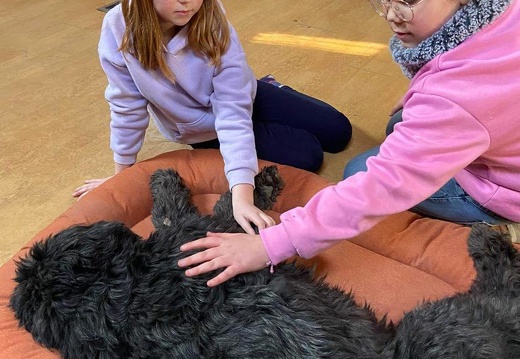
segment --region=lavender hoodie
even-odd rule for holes
[[[407,210],[429,197],[452,177],[476,200],[490,210],[513,221],[520,221],[520,1],[514,1],[502,16],[455,48],[436,57],[421,68],[412,80],[404,99],[403,121],[397,125],[381,146],[380,154],[367,161],[367,171],[358,173],[317,193],[303,208],[299,207],[282,214],[280,224],[260,231],[260,235],[272,263],[276,264],[296,254],[308,258],[344,239],[351,238],[371,228],[386,216]]]
[[[109,84],[106,89],[105,96],[110,106],[111,116],[111,127],[110,146],[114,153],[114,161],[123,164],[133,164],[142,146],[150,115],[154,120],[157,127],[168,140],[185,144],[192,144],[218,138],[220,142],[220,148],[225,164],[225,174],[231,188],[238,183],[254,184],[254,177],[258,170],[258,166],[251,118],[253,101],[256,94],[256,78],[247,63],[244,52],[234,28],[230,24],[231,40],[228,50],[221,58],[221,66],[217,68],[188,47],[187,36],[188,24],[171,41],[165,48],[166,61],[176,78],[176,84],[171,83],[160,71],[145,70],[133,55],[119,51],[125,28],[121,7],[119,4],[105,15],[98,48],[101,65],[107,76]]]

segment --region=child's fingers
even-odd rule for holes
[[[230,266],[220,273],[215,277],[208,281],[207,284],[210,287],[214,287],[223,283],[241,273],[233,269],[234,267]]]
[[[221,239],[216,236],[209,236],[207,237],[201,238],[181,245],[180,250],[182,251],[186,251],[198,249],[205,249],[218,246],[220,244],[221,240]]]

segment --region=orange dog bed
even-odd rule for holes
[[[471,260],[466,250],[466,242],[469,232],[469,228],[446,222],[425,218],[406,212],[388,218],[366,233],[349,241],[343,241],[334,247],[310,260],[298,260],[303,264],[317,266],[317,275],[325,275],[328,282],[354,294],[360,304],[369,303],[380,318],[386,314],[389,320],[398,321],[404,313],[425,300],[441,298],[468,289],[475,275]],[[122,221],[145,239],[153,229],[150,219],[152,200],[149,188],[150,175],[158,168],[176,168],[192,192],[194,202],[202,213],[209,213],[214,203],[227,188],[227,183],[223,174],[223,161],[217,150],[179,150],[164,154],[137,164],[111,179],[76,203],[46,228],[36,235],[14,258],[23,255],[34,242],[75,224],[87,224],[102,220]],[[0,358],[21,359],[37,359],[58,358],[58,354],[41,347],[34,342],[30,334],[19,328],[13,314],[7,306],[14,284],[15,261],[11,260],[0,268]],[[279,164],[279,171],[286,185],[271,214],[276,219],[280,213],[291,208],[304,205],[315,192],[331,184],[326,180],[315,174]],[[260,168],[271,163],[260,160]]]

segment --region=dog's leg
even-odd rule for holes
[[[255,178],[254,203],[259,209],[266,210],[272,209],[277,197],[281,192],[284,186],[284,182],[279,175],[277,167],[273,165],[273,166],[264,167]],[[214,216],[220,219],[225,220],[233,218],[232,207],[232,196],[230,191],[224,193],[214,207]]]
[[[160,229],[166,227],[175,226],[181,218],[186,218],[191,215],[199,216],[197,209],[190,203],[190,191],[183,183],[178,173],[171,168],[166,170],[157,170],[152,174],[150,183],[153,200],[152,215],[152,221],[156,229]]]
[[[520,296],[520,254],[513,246],[510,242],[508,236],[492,229],[485,225],[473,225],[468,244],[470,254],[474,261],[474,265],[477,272],[477,277],[471,289],[471,293],[494,293],[497,295],[516,296]]]
[[[277,198],[283,189],[285,184],[280,176],[276,166],[272,165],[263,168],[259,174],[255,178],[255,185],[254,200],[257,207],[263,210],[270,210],[272,209]]]

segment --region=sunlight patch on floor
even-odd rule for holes
[[[387,51],[387,44],[383,44],[371,42],[352,41],[329,38],[291,35],[276,33],[262,33],[255,36],[251,41],[253,43],[270,45],[294,47],[303,47],[318,50],[337,53],[360,56],[373,56],[382,51]]]

